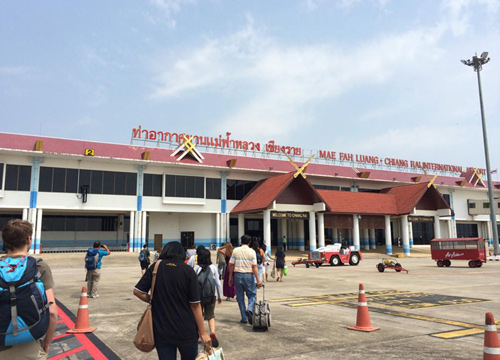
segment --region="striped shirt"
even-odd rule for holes
[[[232,256],[229,262],[230,264],[234,265],[234,273],[253,273],[252,269],[252,265],[257,265],[256,252],[247,245],[242,245],[234,250]]]

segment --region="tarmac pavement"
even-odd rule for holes
[[[446,359],[481,359],[483,352],[483,335],[485,312],[492,312],[500,321],[500,262],[488,262],[481,268],[469,268],[466,261],[453,261],[450,268],[438,268],[428,253],[428,246],[412,248],[412,257],[394,259],[409,270],[408,274],[388,269],[382,273],[377,272],[376,265],[385,256],[382,249],[363,252],[364,260],[357,266],[325,266],[307,268],[303,265],[291,266],[291,260],[307,254],[288,250],[289,273],[280,284],[270,277],[265,289],[272,310],[272,326],[268,332],[253,332],[251,326],[240,324],[237,301],[224,301],[216,307],[216,333],[227,359],[292,359],[409,359],[413,360]],[[131,293],[141,274],[137,253],[114,252],[104,259],[98,299],[89,299],[90,323],[98,329],[94,334],[122,359],[157,359],[156,352],[145,354],[135,349],[132,342],[138,321],[146,305]],[[52,269],[56,285],[55,297],[76,315],[82,286],[85,286],[84,253],[40,254]],[[372,326],[381,327],[377,332],[365,333],[346,329],[356,324],[358,284],[363,283],[366,291]],[[258,290],[258,299],[262,298],[262,290]]]

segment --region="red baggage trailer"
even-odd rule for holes
[[[487,261],[488,245],[485,239],[478,237],[473,238],[457,238],[435,239],[431,240],[431,253],[432,259],[436,261],[438,267],[442,267],[444,266],[449,267],[451,264],[451,260],[469,260],[468,264],[470,268],[481,267],[483,263]]]

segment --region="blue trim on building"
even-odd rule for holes
[[[30,208],[34,209],[35,208],[37,207],[37,198],[38,192],[36,191],[31,191],[30,194]]]
[[[221,213],[224,214],[226,213],[226,204],[227,200],[225,199],[221,199]]]
[[[370,248],[375,249],[376,247],[376,239],[372,238],[369,240],[370,244]]]
[[[142,196],[137,196],[137,211],[142,211]]]
[[[355,246],[355,250],[360,250],[360,246],[358,245],[353,245]],[[350,246],[352,246],[351,244]]]
[[[387,245],[386,248],[386,254],[391,255],[392,255],[392,247],[391,245]]]
[[[403,249],[405,255],[409,255],[410,253],[410,247],[406,245],[405,246],[404,244]]]
[[[143,170],[143,166],[139,164],[138,168],[137,179],[137,211],[142,211],[142,205],[143,187],[143,177],[144,179]]]
[[[414,243],[414,242],[413,238],[410,238],[409,241],[410,248],[413,247]]]

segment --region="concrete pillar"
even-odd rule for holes
[[[293,228],[294,230],[293,223],[294,221],[290,219],[286,221],[287,233],[287,244],[288,248],[292,248],[293,245],[294,247],[294,240],[295,234]]]
[[[240,213],[239,215],[238,213],[238,239],[242,239],[241,238],[245,233],[245,229],[244,225],[245,223],[245,219],[244,214]]]
[[[134,251],[135,235],[135,211],[131,211],[130,214],[129,236],[128,252],[132,252]]]
[[[142,215],[140,211],[136,211],[135,216],[134,236],[133,248],[133,252],[138,252],[139,244],[140,243],[141,233]]]
[[[145,211],[142,212],[141,237],[141,241],[139,245],[138,251],[140,251],[145,243],[149,240],[146,238],[147,234],[147,212]]]
[[[222,214],[218,213],[216,215],[216,222],[215,226],[216,230],[215,229],[216,235],[216,246],[219,247],[222,245],[220,233],[220,219],[221,215]]]
[[[37,209],[36,226],[35,237],[33,238],[34,246],[34,253],[36,254],[40,254],[42,249],[41,240],[42,222],[42,218],[43,210],[41,209]]]
[[[493,239],[492,222],[489,220],[485,222],[485,224],[487,231],[487,236],[488,242],[490,246],[493,246]]]
[[[409,222],[408,226],[409,234],[409,245],[411,249],[413,246],[414,241],[413,238],[413,226],[412,222]]]
[[[370,248],[372,249],[376,249],[376,242],[375,233],[375,229],[369,229],[369,236]]]
[[[287,229],[288,231],[288,225],[287,227],[288,220],[286,219],[281,219],[280,221],[279,219],[281,226],[280,224],[281,229],[281,233],[280,236],[282,240],[283,236],[286,236],[287,240],[287,246],[290,243],[288,234]]]
[[[325,245],[325,236],[324,217],[324,213],[317,213],[318,221],[318,247],[324,247]]]
[[[22,220],[26,221],[28,218],[28,209],[26,208],[24,208],[22,214]]]
[[[225,215],[225,221],[226,219],[225,225],[226,227],[225,232],[226,230],[225,236],[226,234],[225,240],[226,238],[226,242],[230,242],[231,241],[230,236],[230,215],[231,214],[227,213]]]
[[[333,239],[332,238],[333,243],[335,243],[339,242],[338,228],[334,228],[332,229]]]
[[[361,243],[365,251],[370,249],[369,242],[369,233],[368,229],[362,229],[362,236]]]
[[[441,238],[440,222],[439,217],[440,216],[436,216],[438,215],[434,216],[434,232],[435,238]]]
[[[385,236],[386,252],[388,255],[392,255],[392,241],[391,226],[390,215],[385,215]]]
[[[448,234],[448,238],[453,238],[452,222],[451,218],[450,220],[447,220]]]
[[[297,223],[297,245],[299,250],[301,251],[305,251],[305,237],[304,224],[304,220],[298,220]]]
[[[310,211],[309,214],[309,236],[310,252],[315,251],[317,247],[316,234],[316,222],[315,211]]]
[[[401,227],[403,246],[403,250],[405,255],[410,255],[409,237],[408,224],[408,216],[404,214],[401,218]]]
[[[269,210],[264,210],[263,214],[264,232],[264,243],[266,244],[267,250],[270,254],[272,254],[271,243],[271,211]]]
[[[356,250],[360,250],[360,235],[359,222],[358,215],[353,215],[353,243]]]

